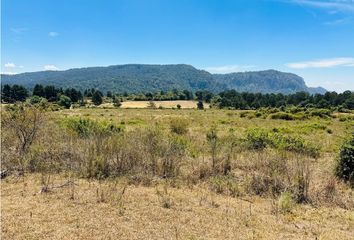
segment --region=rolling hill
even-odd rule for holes
[[[49,71],[31,72],[12,75],[1,75],[2,84],[19,84],[31,89],[37,84],[48,85],[52,85],[65,88],[72,87],[82,90],[90,88],[95,88],[104,92],[108,91],[117,92],[148,92],[165,91],[175,89],[185,89],[193,91],[202,90],[208,90],[214,92],[218,92],[229,89],[235,89],[239,91],[270,93],[292,93],[300,91],[305,91],[313,93],[317,92],[322,93],[327,90],[320,88],[314,89],[307,87],[303,79],[295,74],[281,72],[273,70],[225,74],[212,74],[206,71],[197,69],[192,66],[183,64],[169,65],[126,64],[128,65],[117,65],[105,67],[99,67],[79,68],[62,71]]]

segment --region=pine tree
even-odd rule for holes
[[[7,103],[11,103],[15,100],[12,97],[12,89],[10,85],[6,84],[5,84],[2,89],[2,101]]]
[[[99,105],[102,104],[103,101],[102,96],[103,96],[101,92],[99,91],[94,91],[93,95],[92,96],[92,101],[95,105]]]
[[[44,87],[42,85],[38,84],[36,84],[33,90],[33,94],[32,95],[41,97],[45,97]]]

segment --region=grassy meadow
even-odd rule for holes
[[[17,115],[12,115],[2,108],[2,170],[7,169],[9,174],[1,180],[1,239],[264,239],[354,239],[354,189],[337,178],[334,173],[340,147],[354,130],[353,113],[334,113],[301,119],[283,120],[273,116],[277,113],[268,109],[247,111],[214,109],[196,110],[194,101],[161,102],[163,109],[146,109],[147,102],[123,102],[122,108],[114,108],[109,105],[95,108],[78,108],[55,111],[44,111],[30,107]],[[181,104],[181,109],[171,109],[177,104]],[[29,130],[36,131],[33,136]]]

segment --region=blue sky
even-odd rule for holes
[[[303,77],[309,86],[322,86],[330,90],[342,91],[346,89],[354,90],[354,0],[194,0],[8,0],[1,0],[1,73],[15,73],[44,70],[63,70],[76,67],[97,66],[132,63],[163,64],[185,63],[212,72],[218,73],[272,69],[296,73]]]

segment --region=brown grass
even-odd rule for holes
[[[177,108],[178,103],[180,106],[181,104],[181,108],[186,109],[193,109],[197,108],[197,101],[177,100],[173,101],[153,101],[158,109],[161,105],[161,107],[166,108]],[[149,101],[123,101],[122,104],[121,108],[147,108],[149,104]],[[113,107],[113,103],[106,103],[101,105],[99,106],[101,107]],[[209,108],[209,104],[205,103],[204,104],[204,108]]]
[[[15,175],[19,172],[14,169],[11,176],[1,181],[1,238],[6,239],[354,239],[354,206],[353,189],[335,178],[333,172],[338,147],[352,129],[352,123],[335,119],[315,119],[288,121],[257,118],[248,119],[240,116],[241,111],[207,109],[203,111],[192,109],[121,109],[81,108],[46,113],[48,120],[25,158],[26,171],[24,177]],[[270,130],[275,129],[291,136],[301,136],[307,141],[318,144],[322,149],[319,158],[311,158],[297,153],[279,150],[271,147],[261,151],[252,150],[240,140],[246,136],[248,128],[260,127]],[[80,138],[61,125],[73,116],[111,122],[123,127],[123,133],[94,135],[90,138]],[[18,142],[9,128],[3,128],[1,141],[2,147],[2,168],[13,168],[18,158],[12,153]],[[215,127],[216,136],[215,149],[208,134]],[[292,194],[294,202],[287,205],[286,198],[286,194]],[[65,184],[70,177],[76,184]],[[102,180],[83,179],[77,177],[91,177]],[[327,127],[334,131],[328,134]],[[289,206],[283,212],[282,206]],[[108,177],[104,181],[101,176]]]
[[[201,185],[191,189],[185,187],[168,189],[173,204],[171,208],[165,208],[161,205],[155,187],[128,186],[120,205],[113,196],[115,192],[110,181],[99,182],[77,179],[74,190],[69,187],[55,189],[49,193],[40,193],[40,175],[32,174],[22,178],[11,177],[1,182],[1,220],[2,224],[1,231],[2,239],[342,239],[351,239],[354,234],[354,215],[353,211],[336,208],[331,209],[324,207],[317,208],[299,205],[289,214],[280,214],[275,212],[274,201],[270,199],[255,197],[244,199],[227,197],[210,192]],[[55,175],[53,184],[65,183],[66,177]],[[98,201],[97,190],[104,193],[104,201]],[[119,186],[125,185],[120,181]]]

